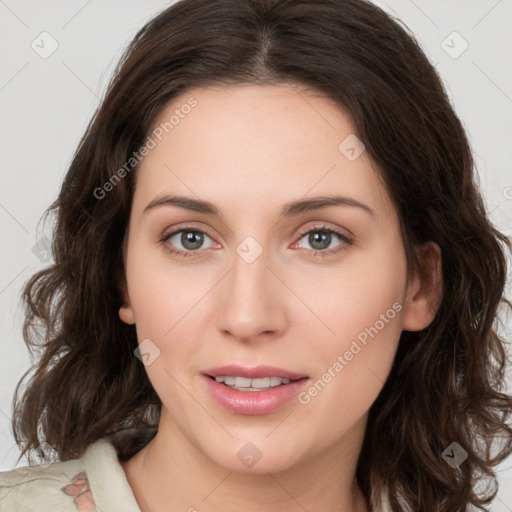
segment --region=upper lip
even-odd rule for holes
[[[236,376],[254,379],[256,378],[273,377],[286,378],[291,380],[295,380],[307,377],[306,375],[300,374],[276,367],[264,365],[257,366],[252,368],[235,365],[227,365],[225,366],[217,367],[206,370],[202,373],[210,377],[225,376]]]

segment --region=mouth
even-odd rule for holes
[[[202,373],[206,380],[207,388],[214,399],[228,410],[237,414],[255,415],[271,413],[281,408],[302,390],[309,378],[305,375],[275,367],[263,366],[252,368],[231,365],[207,370]]]

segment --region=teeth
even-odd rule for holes
[[[252,379],[251,386],[251,387],[258,388],[267,388],[271,387],[270,378],[268,377],[264,377],[266,378],[260,378]]]
[[[286,378],[272,377],[257,378],[253,379],[243,377],[225,376],[218,376],[214,378],[218,383],[223,383],[229,387],[242,391],[258,391],[265,390],[284,384],[289,384],[291,380]]]
[[[237,377],[236,376],[234,385],[237,387],[251,387],[251,385],[252,379],[241,377]]]

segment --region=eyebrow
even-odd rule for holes
[[[367,205],[350,197],[337,195],[333,196],[321,196],[298,200],[286,203],[280,211],[280,217],[289,217],[298,215],[302,213],[316,210],[332,206],[346,206],[359,208],[376,218],[377,216],[374,210]],[[223,216],[215,205],[207,201],[195,199],[189,197],[176,195],[165,195],[154,198],[144,209],[143,214],[161,206],[175,206],[180,208],[214,216],[223,220]]]

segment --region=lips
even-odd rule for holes
[[[268,377],[269,378],[274,377],[284,379],[288,379],[291,381],[306,378],[307,375],[297,373],[273,366],[261,365],[253,368],[249,368],[236,365],[229,365],[225,366],[208,369],[202,372],[203,374],[213,378],[221,376],[242,377],[250,379],[264,378]]]
[[[271,366],[260,366],[253,368],[249,368],[233,365],[226,366],[209,369],[203,372],[203,378],[207,389],[216,402],[232,413],[246,415],[262,415],[274,412],[282,408],[294,398],[306,385],[310,379],[305,375]],[[271,387],[263,386],[269,383]]]

